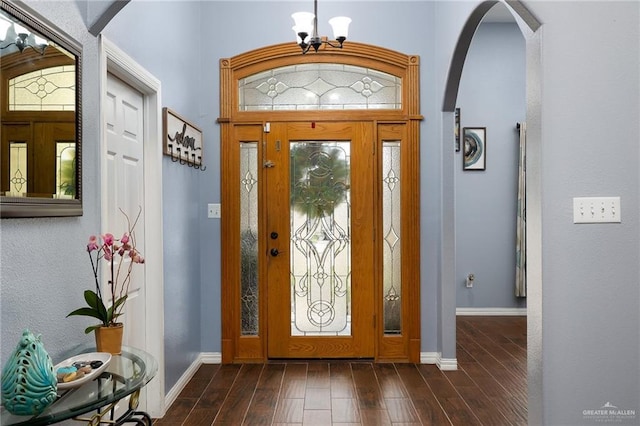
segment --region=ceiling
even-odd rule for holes
[[[485,16],[482,21],[484,23],[514,23],[515,19],[507,7],[503,3],[499,3],[492,7],[489,11]]]

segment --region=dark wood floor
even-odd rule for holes
[[[155,421],[154,425],[189,426],[221,424],[232,425],[462,425],[526,425],[527,414],[526,353],[526,317],[465,317],[457,319],[457,371],[441,371],[434,365],[424,365],[393,363],[375,363],[359,361],[298,361],[237,365],[203,365],[170,408],[164,418]]]

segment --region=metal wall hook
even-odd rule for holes
[[[172,162],[178,162],[182,165],[186,165],[191,168],[197,169],[201,171],[205,171],[207,167],[201,164],[202,156],[198,156],[194,153],[191,154],[191,159],[188,158],[189,154],[186,150],[183,154],[180,147],[176,147],[176,151],[174,154],[173,144],[167,144],[169,151],[169,155]]]
[[[203,157],[199,156],[197,157],[198,161],[197,163],[194,163],[194,168],[199,170],[204,171],[206,170],[206,166],[203,166],[201,162]]]
[[[182,165],[187,164],[188,161],[186,160],[187,159],[183,160],[182,154],[180,154],[180,148],[178,148],[179,156],[179,163]],[[185,152],[186,156],[187,155],[189,154]]]
[[[179,158],[174,156],[173,149],[173,144],[168,144],[169,151],[169,155],[172,162],[176,162],[180,159]],[[180,149],[181,148],[178,148],[178,152]]]

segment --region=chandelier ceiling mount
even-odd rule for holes
[[[341,16],[332,18],[328,21],[333,30],[334,36],[334,40],[328,40],[318,36],[317,22],[317,0],[314,0],[314,13],[306,12],[299,12],[292,14],[295,24],[292,28],[296,35],[298,44],[302,50],[303,54],[307,53],[312,47],[316,53],[322,44],[335,48],[341,48],[348,35],[348,29],[351,19],[347,17]]]

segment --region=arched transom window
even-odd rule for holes
[[[239,111],[333,110],[374,109],[389,109],[396,110],[402,108],[402,78],[369,68],[350,65],[322,63],[310,63],[292,66],[285,66],[258,73],[238,80],[239,100]]]

